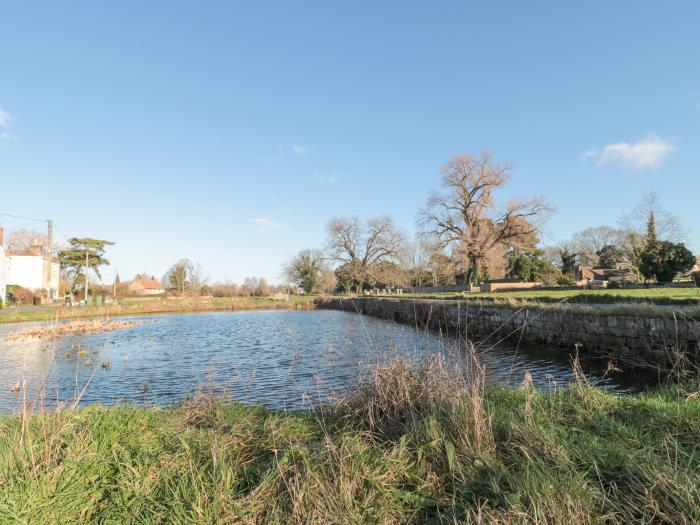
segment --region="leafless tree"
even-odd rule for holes
[[[22,228],[11,230],[5,240],[6,247],[14,253],[24,253],[30,248],[36,246],[41,246],[42,252],[46,252],[48,244],[48,239],[47,234],[33,230]]]
[[[587,266],[595,266],[598,262],[599,258],[598,253],[606,246],[614,246],[622,249],[625,242],[625,235],[623,231],[607,225],[587,228],[573,235],[572,239],[568,246],[576,255],[581,264]]]
[[[334,260],[342,264],[349,264],[354,268],[359,269],[362,276],[368,276],[371,267],[383,261],[400,262],[406,242],[403,234],[394,224],[392,219],[387,215],[368,220],[364,226],[357,217],[349,218],[334,218],[330,220],[327,226],[328,237],[326,249],[330,259]],[[365,278],[361,277],[360,282]]]
[[[454,156],[443,169],[443,191],[431,193],[425,207],[419,214],[418,224],[421,235],[437,238],[443,247],[450,249],[453,259],[462,261],[468,273],[470,281],[478,280],[479,272],[484,267],[488,253],[502,246],[518,248],[523,244],[531,245],[536,242],[537,234],[544,220],[554,209],[541,198],[533,198],[509,201],[504,207],[498,207],[493,192],[504,186],[510,178],[508,165],[494,162],[490,153],[483,153],[478,157],[467,155]]]
[[[364,226],[357,217],[349,218],[334,218],[330,220],[327,227],[328,235],[327,249],[331,258],[341,262],[353,262],[358,261],[363,265],[368,266],[383,260],[396,260],[400,258],[405,242],[403,234],[398,230],[389,216],[382,216],[369,220]]]
[[[657,234],[660,239],[676,243],[684,242],[687,235],[687,230],[682,224],[678,216],[663,208],[659,195],[655,192],[646,192],[634,208],[629,212],[624,214],[620,221],[620,229],[627,233],[629,238],[643,242],[649,217],[653,213],[655,220]]]

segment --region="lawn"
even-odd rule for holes
[[[582,384],[546,395],[526,387],[516,391],[499,388],[455,390],[450,383],[426,379],[422,372],[393,367],[382,372],[343,403],[315,413],[286,413],[203,398],[170,408],[98,407],[34,415],[0,417],[0,523],[79,523],[200,524],[455,523],[700,523],[700,396],[690,387],[667,387],[637,395],[615,396]]]
[[[572,289],[523,290],[488,293],[466,293],[424,294],[405,294],[400,297],[407,298],[464,299],[476,299],[486,301],[496,301],[503,300],[529,302],[610,304],[617,303],[644,303],[670,305],[700,305],[700,288],[660,287],[645,288],[611,289],[590,290]]]

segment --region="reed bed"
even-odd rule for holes
[[[110,332],[137,326],[139,322],[120,320],[98,319],[91,320],[79,320],[62,323],[54,323],[27,328],[9,332],[5,336],[5,341],[9,342],[13,342],[31,339],[57,339],[66,335],[79,336],[100,333]]]
[[[639,395],[617,396],[590,387],[579,370],[579,380],[568,388],[548,393],[535,391],[526,378],[520,390],[485,386],[477,364],[470,357],[461,364],[436,356],[416,365],[403,361],[377,367],[373,374],[335,403],[304,413],[274,411],[201,396],[171,408],[126,406],[107,408],[93,405],[80,411],[64,410],[0,417],[0,523],[271,523],[276,524],[397,523],[700,523],[700,397],[697,385],[667,386]]]

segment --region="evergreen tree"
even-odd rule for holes
[[[649,217],[647,223],[646,245],[650,246],[658,242],[656,228],[656,224],[654,212],[650,210]]]
[[[84,291],[84,296],[87,301],[88,295],[88,271],[91,269],[100,277],[99,267],[103,265],[109,265],[109,260],[106,259],[105,252],[106,246],[115,244],[109,241],[90,238],[72,238],[68,240],[69,247],[59,252],[58,259],[63,267],[67,268],[73,276],[72,288],[75,291],[82,286]]]
[[[578,258],[577,254],[569,250],[568,246],[564,246],[560,251],[561,264],[561,268],[562,274],[572,278],[575,276],[577,260]]]

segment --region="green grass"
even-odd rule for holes
[[[407,294],[401,297],[408,298],[461,299],[470,298],[486,301],[510,300],[519,301],[553,302],[606,304],[617,303],[642,303],[672,305],[700,305],[700,288],[653,287],[647,288],[584,290],[571,289],[561,290],[526,290],[486,293]]]
[[[700,521],[700,396],[689,396],[689,388],[661,388],[644,394],[619,397],[582,385],[552,394],[497,388],[456,391],[438,381],[425,381],[422,372],[392,368],[358,391],[348,401],[319,413],[286,413],[204,399],[172,408],[90,407],[78,412],[47,413],[28,417],[0,417],[0,523],[142,523],[531,523],[696,523]]]
[[[162,313],[179,313],[203,311],[224,311],[266,309],[305,309],[314,307],[315,296],[290,296],[290,301],[276,301],[268,297],[244,297],[222,298],[200,297],[175,297],[149,298],[145,300],[138,300],[127,298],[120,300],[119,304],[98,306],[54,307],[50,306],[28,309],[20,307],[12,307],[0,309],[0,323],[9,323],[29,321],[40,321],[89,317],[95,317],[137,315],[144,315]]]

